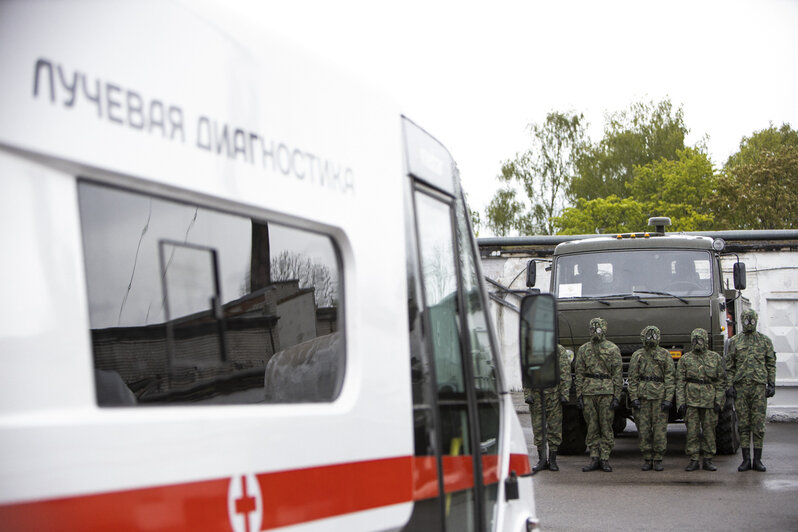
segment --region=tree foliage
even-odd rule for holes
[[[506,236],[514,229],[519,229],[522,234],[526,232],[520,228],[524,225],[521,219],[524,209],[524,204],[517,200],[515,190],[508,188],[504,188],[497,191],[492,199],[486,209],[486,223],[488,228],[497,236]]]
[[[634,178],[628,187],[633,197],[646,206],[650,216],[666,216],[671,218],[672,225],[670,231],[695,231],[712,229],[714,225],[714,215],[706,209],[706,203],[712,196],[716,187],[717,177],[712,163],[706,153],[694,148],[677,151],[677,160],[661,159],[635,169]]]
[[[590,200],[579,198],[575,207],[567,209],[554,221],[562,234],[583,234],[597,232],[631,232],[645,230],[648,218],[654,216],[669,216],[672,222],[671,231],[692,231],[712,229],[715,217],[701,209],[712,195],[717,178],[711,161],[705,153],[694,148],[677,151],[677,160],[660,159],[634,168],[633,178],[627,185],[630,196],[622,199],[614,195]]]
[[[598,143],[587,146],[579,153],[575,163],[577,172],[568,189],[569,196],[573,199],[582,198],[588,200],[608,197],[612,195],[622,198],[630,196],[628,186],[633,181],[635,168],[663,158],[670,160],[676,159],[679,151],[685,148],[685,137],[688,132],[681,107],[674,109],[668,98],[656,104],[652,102],[634,102],[629,109],[605,116],[604,137]]]
[[[646,219],[645,206],[632,198],[622,198],[612,195],[606,198],[599,198],[588,200],[584,198],[578,198],[576,206],[565,209],[561,215],[554,218],[553,222],[559,230],[557,234],[578,234],[601,233],[630,232],[640,229],[640,221]]]
[[[676,108],[666,99],[658,103],[639,102],[620,112],[605,115],[604,136],[598,143],[591,143],[585,136],[583,115],[550,112],[545,123],[531,125],[533,144],[528,151],[503,164],[499,178],[505,186],[495,194],[486,212],[487,226],[500,237],[514,231],[524,234],[582,234],[598,232],[628,232],[645,230],[649,216],[671,217],[670,231],[697,231],[723,229],[761,229],[798,228],[798,133],[787,124],[777,127],[771,126],[742,139],[739,151],[731,155],[721,171],[715,168],[703,142],[693,147],[685,147],[686,127],[681,107]]]
[[[739,151],[731,156],[718,180],[717,193],[710,202],[710,206],[717,216],[719,224],[727,228],[744,229],[798,229],[798,133],[787,124],[778,129],[773,126],[756,132],[750,137],[743,138]]]
[[[531,149],[503,163],[499,178],[506,186],[497,192],[486,211],[487,225],[499,236],[505,235],[514,229],[523,234],[552,234],[554,229],[552,218],[562,210],[566,203],[566,191],[575,171],[574,163],[577,153],[585,143],[585,128],[583,115],[551,112],[542,124],[530,124],[532,143]],[[513,186],[520,188],[525,193],[526,199],[519,199]]]

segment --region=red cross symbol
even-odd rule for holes
[[[247,490],[247,484],[246,477],[242,475],[241,480],[242,495],[241,498],[235,500],[235,512],[238,514],[242,514],[244,519],[245,527],[246,532],[250,532],[249,519],[249,514],[256,510],[256,504],[257,500],[253,497],[248,495]]]
[[[251,474],[231,477],[228,487],[227,505],[230,527],[233,532],[258,532],[262,523],[262,505],[260,489],[256,477]]]

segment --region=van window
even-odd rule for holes
[[[81,181],[78,186],[97,397],[99,406],[194,404],[224,404],[322,402],[335,400],[342,386],[345,358],[339,298],[341,273],[339,256],[332,240],[327,236],[260,219],[255,219],[194,205]]]

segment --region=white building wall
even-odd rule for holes
[[[769,409],[775,415],[777,410],[783,413],[798,416],[798,251],[764,251],[739,254],[740,261],[746,263],[747,277],[747,287],[742,292],[759,315],[758,330],[771,338],[777,355],[776,382],[777,389],[776,396],[768,400]],[[731,280],[732,264],[737,260],[731,257],[725,257],[723,261],[724,275]]]

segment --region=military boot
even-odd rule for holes
[[[607,472],[612,472],[612,468],[610,465],[608,460],[600,460],[600,467],[602,471]]]
[[[752,467],[755,471],[762,472],[766,472],[766,467],[762,464],[761,460],[762,448],[754,448],[754,455],[752,463]]]
[[[695,460],[691,459],[691,460],[687,467],[685,467],[685,471],[694,471],[699,469],[700,465],[698,460]]]
[[[656,471],[662,471],[665,469],[662,465],[662,460],[654,460],[653,463],[653,470]]]
[[[559,471],[559,468],[556,461],[557,453],[557,451],[550,451],[549,454],[549,470],[554,471]]]
[[[653,464],[652,460],[648,459],[646,459],[643,466],[641,468],[642,471],[648,471],[652,469],[653,468]]]
[[[743,447],[741,448],[743,461],[738,467],[738,471],[741,472],[747,471],[751,469],[750,448]]]
[[[532,472],[535,473],[548,468],[548,463],[542,449],[539,449],[538,452],[539,462],[532,468]]]
[[[710,458],[704,458],[703,461],[703,469],[706,470],[711,471],[715,471],[718,469],[717,468],[712,462],[711,456]]]
[[[600,466],[599,463],[599,458],[597,457],[591,457],[591,461],[588,465],[583,467],[582,470],[583,472],[587,472],[591,471],[598,470]]]

